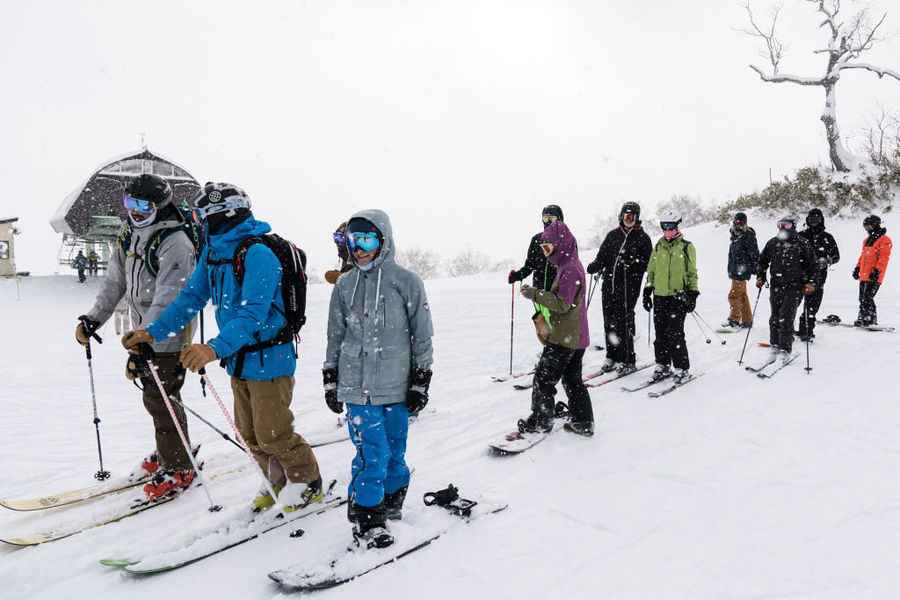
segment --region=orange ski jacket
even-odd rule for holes
[[[864,240],[861,253],[857,263],[859,270],[859,280],[864,282],[869,280],[872,269],[877,267],[878,271],[878,283],[882,284],[884,280],[887,267],[892,248],[892,240],[886,235],[886,231],[883,227],[880,231],[868,237]]]

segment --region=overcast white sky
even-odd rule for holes
[[[358,208],[380,207],[391,213],[400,246],[426,245],[448,256],[468,244],[499,258],[522,258],[529,236],[539,229],[539,209],[550,202],[562,205],[576,233],[586,234],[596,215],[612,213],[626,198],[650,206],[680,192],[719,202],[766,184],[770,167],[776,176],[827,158],[819,116],[824,98],[820,88],[764,84],[746,65],[758,60],[755,42],[731,29],[746,24],[743,10],[737,2],[708,0],[634,2],[630,0],[532,1],[459,0],[255,2],[86,2],[15,0],[0,3],[0,217],[19,216],[25,233],[16,240],[19,268],[52,273],[60,238],[49,227],[48,219],[66,195],[107,159],[138,148],[138,132],[145,132],[150,149],[183,165],[199,180],[228,180],[248,190],[257,216],[308,249],[313,267],[327,267],[335,262],[329,232]],[[838,113],[845,135],[858,128],[879,102],[900,112],[900,83],[862,72],[848,72],[840,83]],[[811,8],[800,0],[786,0],[785,30],[795,29],[783,71],[819,75],[823,58],[808,53],[820,35]],[[900,41],[878,47],[868,59],[900,70]],[[900,28],[899,10],[887,22],[894,31]]]

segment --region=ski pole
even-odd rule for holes
[[[513,359],[514,337],[514,320],[515,298],[515,284],[514,281],[511,285],[511,309],[510,332],[510,362],[509,371],[510,377],[513,373]]]
[[[691,312],[691,316],[693,317],[698,329],[703,337],[705,337],[706,344],[711,344],[711,340],[702,327],[695,313]]]
[[[147,363],[149,370],[178,433],[181,441],[191,463],[210,504],[209,508],[209,512],[217,512],[221,510],[223,506],[215,504],[209,490],[209,486],[203,473],[197,463],[189,443],[179,420],[175,412],[168,394],[165,389],[158,372],[158,368],[154,361],[155,357],[152,348],[146,343],[139,344],[139,350]]]
[[[806,302],[807,298],[804,298],[804,302],[806,322],[806,360],[807,364],[805,370],[809,375],[812,369],[810,365],[810,330],[809,309],[808,302]]]
[[[204,312],[201,307],[199,315],[200,341],[201,344],[205,344],[204,316]],[[201,391],[202,397],[206,398],[206,383],[205,379],[201,378],[200,380],[201,386]]]
[[[96,332],[90,321],[86,316],[81,316],[80,320],[85,331],[88,335],[88,340],[85,346],[86,355],[89,371],[92,401],[93,414],[98,452],[99,466],[99,470],[95,473],[94,478],[99,481],[107,480],[110,476],[110,472],[104,469],[102,453],[102,448],[99,430],[101,420],[98,415],[93,371],[92,366],[92,355],[90,339],[92,336],[98,343],[102,343],[102,339]]]
[[[751,330],[755,321],[758,304],[762,293],[763,287],[758,287],[758,293],[757,298],[754,304],[753,311],[751,317],[750,325],[748,328],[747,333],[740,357],[738,363],[740,365],[742,365],[742,361],[745,353]]]
[[[599,279],[599,274],[592,276],[592,281],[590,285],[587,303],[587,308],[589,308],[592,301],[593,296],[598,285]]]
[[[206,381],[208,389],[232,428],[236,438],[243,447],[248,458],[260,476],[266,489],[275,503],[275,507],[281,512],[283,507],[277,500],[277,495],[267,475],[264,473],[262,468],[250,451],[248,445],[237,428],[234,420],[218,394],[216,389],[207,376],[205,368],[201,368],[199,371],[201,378]]]
[[[647,311],[648,315],[648,348],[652,348],[651,337],[652,312],[653,307],[651,307],[651,310]]]
[[[719,341],[721,345],[726,345],[726,340],[714,330],[698,311],[694,311],[694,313],[699,320],[703,323],[707,330],[711,332]]]
[[[245,448],[238,443],[226,433],[219,429],[191,408],[175,398],[170,398],[175,404],[201,421],[233,445],[243,452],[246,452]]]

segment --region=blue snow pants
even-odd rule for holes
[[[348,492],[351,502],[364,507],[373,507],[382,503],[385,493],[389,494],[409,485],[410,472],[405,462],[409,414],[404,402],[386,405],[370,405],[346,404],[350,438],[357,451],[352,463],[352,477]]]

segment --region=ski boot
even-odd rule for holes
[[[567,422],[564,426],[564,430],[586,437],[591,437],[594,433],[594,426],[593,422]]]
[[[324,498],[321,476],[314,481],[307,483],[289,483],[282,488],[278,494],[278,500],[284,508],[285,513],[295,512],[302,509],[315,502],[322,502]]]
[[[159,471],[150,482],[144,485],[143,489],[148,501],[155,502],[165,497],[178,494],[189,488],[196,476],[196,472],[192,469],[187,469],[183,470],[169,470]]]
[[[259,513],[269,509],[270,508],[275,505],[275,500],[271,495],[266,487],[263,486],[251,502],[251,510],[255,513]],[[279,494],[283,486],[272,484],[272,487],[276,495]]]
[[[135,482],[152,476],[158,471],[160,464],[159,456],[156,450],[155,450],[143,458],[140,465],[134,468],[128,476],[128,479]]]
[[[635,363],[619,363],[615,369],[619,377],[623,377],[637,371]]]
[[[656,382],[669,377],[672,373],[670,366],[656,363],[656,365],[650,381],[655,383]]]
[[[553,428],[553,417],[538,412],[534,412],[526,419],[520,419],[517,424],[520,433],[550,433]]]
[[[402,520],[402,507],[408,490],[408,486],[405,486],[389,494],[385,494],[384,498],[385,516],[387,520]]]
[[[348,507],[348,514],[352,515],[354,520],[353,535],[354,542],[357,547],[369,549],[378,548],[386,548],[394,543],[394,538],[387,529],[385,519],[385,503],[372,507],[359,506],[354,503],[352,507]]]
[[[686,382],[691,379],[691,375],[688,369],[675,369],[673,376],[673,381],[676,385],[680,385]]]
[[[610,358],[606,358],[600,366],[600,373],[607,373],[612,371],[616,369],[619,363]]]
[[[721,328],[729,328],[736,329],[740,327],[740,323],[737,321],[729,318],[721,324]]]

